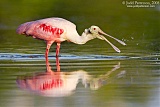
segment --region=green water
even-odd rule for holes
[[[160,19],[159,21],[160,14],[160,5],[155,5],[155,7],[145,8],[130,8],[118,0],[96,0],[92,1],[80,0],[82,1],[70,0],[67,1],[63,0],[46,0],[42,1],[34,0],[29,1],[27,0],[14,1],[6,0],[1,0],[0,5],[0,107],[77,107],[155,107],[160,107],[160,52]],[[122,51],[121,53],[117,53],[104,41],[96,39],[88,42],[84,45],[78,45],[67,42],[62,43],[60,52],[61,56],[59,57],[62,75],[60,76],[66,76],[66,78],[72,81],[68,83],[69,84],[76,87],[69,95],[56,97],[47,97],[19,87],[16,81],[20,79],[27,79],[28,77],[33,78],[38,73],[44,73],[46,70],[44,54],[46,46],[44,41],[36,40],[30,37],[26,37],[23,35],[17,35],[15,31],[19,24],[29,21],[45,18],[48,17],[62,17],[76,24],[77,26],[77,31],[81,34],[85,28],[88,28],[92,25],[97,25],[105,32],[125,42],[128,46],[123,46],[111,39],[107,38]],[[55,44],[54,44],[51,49],[49,56],[49,60],[53,71],[56,71]],[[73,85],[73,81],[79,81]]]

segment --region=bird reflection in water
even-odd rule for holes
[[[107,80],[112,72],[120,68],[120,63],[114,66],[115,67],[106,73],[106,74],[98,76],[99,77],[95,78],[90,75],[85,71],[84,70],[80,70],[69,72],[61,72],[60,67],[59,60],[57,56],[56,63],[57,71],[52,71],[48,60],[47,63],[47,70],[44,72],[42,72],[34,73],[29,76],[26,76],[28,75],[18,77],[16,81],[18,86],[22,89],[28,90],[29,92],[33,92],[39,95],[50,97],[60,97],[69,96],[73,94],[79,82],[83,82],[81,83],[86,87],[84,88],[90,87],[91,90],[96,90],[100,88],[101,86],[105,85]],[[125,71],[121,71],[118,75],[117,73],[117,78],[122,76],[125,75]]]

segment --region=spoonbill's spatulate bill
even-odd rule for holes
[[[48,56],[49,50],[51,45],[55,42],[57,43],[56,54],[57,57],[59,54],[60,47],[60,43],[67,40],[68,41],[72,42],[76,44],[84,44],[88,41],[93,39],[96,38],[103,40],[104,40],[110,44],[114,49],[115,51],[120,52],[120,50],[105,38],[104,35],[109,37],[117,41],[123,45],[127,45],[124,42],[117,39],[105,33],[97,26],[92,26],[89,28],[84,30],[84,31],[81,36],[77,33],[76,26],[76,25],[71,22],[66,20],[62,18],[58,18],[54,17],[55,18],[49,18],[33,21],[22,24],[18,27],[17,32],[19,34],[28,35],[26,36],[31,36],[38,39],[45,40],[47,45],[46,49],[46,53],[45,54],[46,60],[48,60]]]

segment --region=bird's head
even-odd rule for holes
[[[122,41],[117,39],[118,38],[114,38],[114,37],[109,35],[105,33],[97,26],[91,26],[90,28],[86,29],[85,28],[85,33],[91,35],[95,38],[102,39],[100,40],[105,40],[107,42],[113,47],[115,51],[120,52],[120,50],[109,41],[104,37],[104,35],[109,37],[117,41],[123,45],[127,45]]]

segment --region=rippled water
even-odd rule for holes
[[[80,107],[85,106],[89,107],[106,106],[115,106],[120,105],[120,107],[139,106],[149,107],[151,106],[158,107],[160,102],[160,96],[159,92],[160,88],[159,81],[160,83],[159,74],[159,68],[160,60],[159,62],[160,54],[155,54],[144,57],[118,56],[96,55],[81,55],[83,56],[65,54],[59,57],[60,61],[60,72],[57,71],[55,57],[52,55],[49,56],[51,67],[53,73],[51,74],[46,73],[45,59],[43,54],[29,54],[7,53],[1,53],[0,56],[1,63],[0,66],[1,71],[0,80],[0,95],[1,97],[0,102],[3,107],[7,107],[11,106],[18,107],[22,106],[26,107],[28,106],[33,107],[44,106],[42,107],[55,106],[76,106]]]

